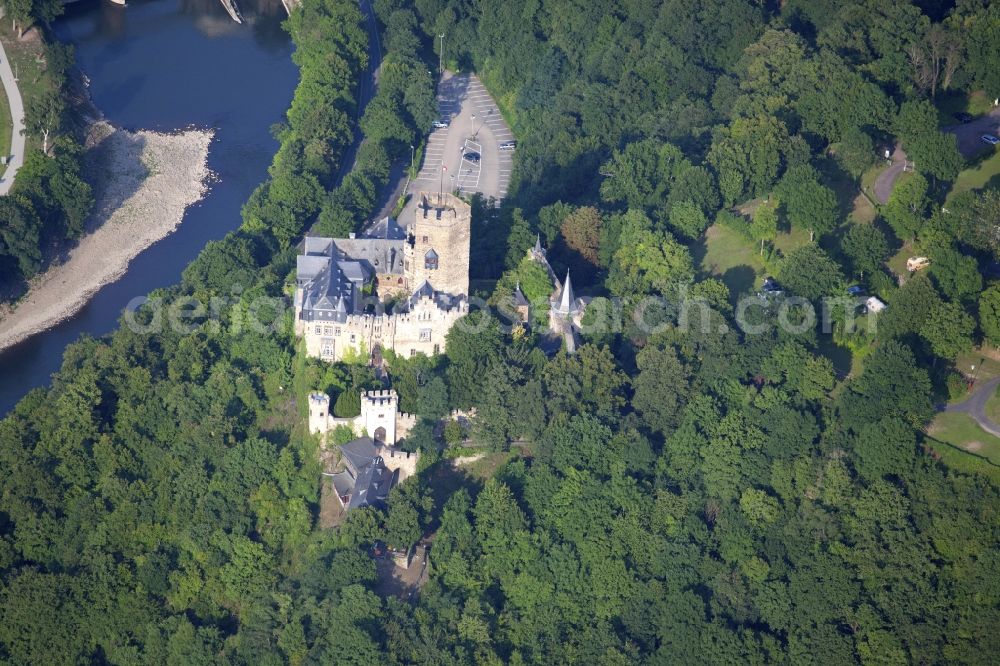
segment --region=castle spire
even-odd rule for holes
[[[541,255],[543,251],[540,240],[540,234],[536,233],[536,242],[534,247],[534,251],[536,255]]]
[[[338,298],[334,312],[335,320],[341,323],[346,321],[348,313],[346,302],[342,293]]]
[[[567,315],[573,313],[575,310],[575,297],[572,288],[569,269],[567,271],[566,278],[563,284],[558,311],[560,314]]]

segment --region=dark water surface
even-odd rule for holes
[[[237,26],[228,16],[218,0],[131,0],[125,9],[102,0],[87,0],[69,6],[55,28],[60,39],[75,44],[78,66],[89,79],[92,100],[110,122],[127,129],[175,130],[192,126],[216,129],[207,164],[216,177],[205,199],[188,210],[179,229],[138,256],[121,279],[101,289],[89,303],[71,319],[0,354],[0,416],[8,412],[27,391],[48,383],[51,374],[60,367],[64,348],[84,333],[97,336],[113,330],[124,306],[133,298],[179,281],[181,272],[209,240],[220,238],[240,225],[240,207],[263,178],[278,144],[270,135],[270,126],[281,119],[290,102],[298,75],[290,57],[293,45],[279,23],[286,17],[280,0],[237,0],[246,23]]]

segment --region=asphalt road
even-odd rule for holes
[[[986,381],[982,382],[969,398],[962,402],[946,406],[943,411],[950,412],[967,413],[974,419],[981,428],[992,435],[1000,437],[1000,425],[990,419],[985,412],[985,406],[990,397],[995,393],[1000,383],[1000,376]]]
[[[383,57],[375,14],[370,0],[359,0],[359,6],[366,17],[365,26],[368,33],[368,68],[359,82],[355,121],[359,121],[369,103],[377,93],[381,66]],[[364,142],[364,135],[358,127],[355,132],[355,139],[344,155],[340,172],[337,179],[338,184],[356,167],[359,151]]]
[[[6,195],[13,184],[17,172],[23,163],[25,149],[24,120],[23,102],[8,59],[1,42],[0,45],[0,77],[10,105],[11,116],[13,120],[11,154],[11,159],[2,178],[0,178],[0,195]]]
[[[513,134],[502,117],[493,99],[476,76],[468,73],[453,74],[446,72],[439,85],[438,102],[441,119],[449,123],[448,127],[435,130],[429,136],[420,172],[409,188],[410,194],[422,191],[458,191],[463,194],[481,193],[488,198],[502,199],[507,195],[513,160],[513,151],[499,151],[498,144],[513,140]],[[481,157],[477,163],[462,157],[468,152],[478,152]]]
[[[955,125],[944,128],[956,135],[960,152],[968,158],[981,152],[991,147],[980,139],[983,134],[991,134],[995,136],[1000,136],[1000,107],[995,107],[989,113],[964,124]]]
[[[995,136],[1000,136],[1000,107],[996,107],[986,114],[967,123],[948,126],[943,129],[956,135],[957,143],[960,153],[967,159],[987,150],[996,149],[983,142],[981,138],[984,134],[991,134]],[[903,167],[907,158],[905,152],[897,145],[892,156],[893,164],[878,176],[874,184],[874,194],[879,203],[885,204],[888,200],[896,181],[903,172]]]
[[[874,193],[877,200],[880,204],[884,204],[888,201],[895,183],[899,176],[903,173],[907,158],[905,152],[897,145],[892,155],[892,164],[878,175],[874,184]]]

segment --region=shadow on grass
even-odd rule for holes
[[[738,265],[730,268],[723,273],[720,279],[728,287],[730,294],[730,298],[734,306],[739,296],[754,290],[756,278],[756,273],[753,268],[747,265]]]

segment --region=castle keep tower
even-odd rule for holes
[[[426,281],[438,292],[443,292],[453,296],[467,297],[469,293],[470,242],[471,230],[471,207],[459,198],[447,193],[440,196],[436,193],[421,192],[418,196],[418,203],[413,224],[409,230],[409,237],[404,247],[404,273],[408,291],[414,292]]]

